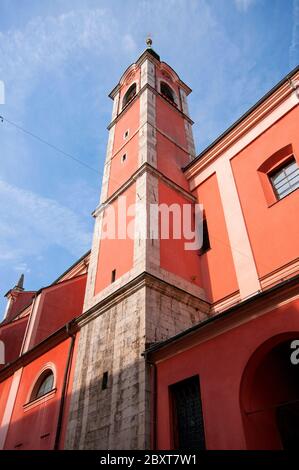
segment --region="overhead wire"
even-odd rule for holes
[[[0,119],[1,123],[6,122],[27,135],[37,140],[41,143],[56,151],[62,155],[66,158],[68,158],[85,167],[91,171],[102,177],[103,175],[102,173],[73,155],[61,149],[57,146],[51,143],[45,139],[30,131],[1,115],[0,114]],[[230,248],[232,250],[248,258],[253,259],[248,254],[241,251],[230,244],[212,235],[211,234],[211,238]],[[109,179],[120,185],[124,184],[118,180],[110,175],[109,174]],[[131,186],[127,188],[127,192],[134,188]],[[271,268],[267,266],[267,269]]]

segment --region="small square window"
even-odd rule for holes
[[[108,388],[108,371],[107,371],[103,373],[102,382],[102,390],[104,390]]]
[[[299,188],[299,169],[296,161],[293,157],[277,169],[270,173],[269,176],[272,186],[276,195],[279,200],[283,198],[296,189]]]

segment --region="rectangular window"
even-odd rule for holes
[[[114,269],[111,274],[111,283],[113,283],[115,281],[116,277],[116,269]]]
[[[293,157],[292,159],[287,161],[283,166],[269,174],[269,175],[273,188],[278,199],[281,199],[299,187],[299,169],[296,161]]]
[[[103,390],[107,389],[108,385],[108,371],[107,371],[103,373],[102,384],[102,390]]]
[[[208,229],[207,222],[206,218],[204,218],[202,224],[203,222],[202,233],[202,245],[199,251],[200,256],[202,254],[203,254],[210,249],[210,245],[209,234]]]
[[[204,450],[205,446],[204,425],[203,421],[199,376],[194,376],[170,386],[170,390],[172,406],[173,432],[174,444],[175,449],[180,450]]]

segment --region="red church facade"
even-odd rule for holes
[[[127,69],[110,95],[113,104],[100,204],[95,211],[95,231],[91,250],[51,285],[36,292],[25,292],[22,281],[7,294],[8,305],[0,330],[0,339],[5,346],[5,363],[0,370],[0,448],[5,449],[281,449],[294,447],[298,437],[299,409],[299,386],[297,367],[291,361],[292,343],[299,339],[299,262],[298,249],[299,227],[297,216],[299,205],[299,68],[295,69],[204,151],[196,157],[187,102],[190,89],[150,47]],[[152,237],[149,216],[152,204],[178,207],[203,205],[203,244],[200,250],[186,250],[186,238],[162,238],[161,233],[163,221],[159,222],[159,238]],[[134,236],[106,236],[110,213],[116,214],[116,232],[129,227]],[[135,202],[137,209],[130,211]]]
[[[8,307],[5,318],[1,325],[0,338],[5,346],[5,365],[0,368],[1,378],[0,439],[1,449],[60,449],[65,430],[65,421],[69,405],[70,389],[72,378],[78,333],[74,320],[82,311],[86,282],[86,274],[89,252],[54,283],[36,292],[25,292],[22,285],[17,286],[8,293]],[[38,390],[49,374],[53,374],[53,382],[48,390],[38,396]]]

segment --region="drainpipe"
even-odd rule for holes
[[[66,324],[66,329],[67,333],[71,340],[69,347],[68,356],[64,375],[62,391],[59,410],[56,432],[54,447],[54,450],[58,450],[59,448],[61,434],[63,419],[64,411],[64,407],[66,399],[67,388],[68,384],[70,370],[70,366],[71,366],[74,348],[76,335],[76,330],[74,330],[74,325],[72,321]]]
[[[150,402],[151,404],[150,408],[151,416],[151,435],[150,439],[151,445],[151,450],[156,450],[157,448],[157,368],[155,363],[147,362],[150,366],[150,380],[151,398]]]

